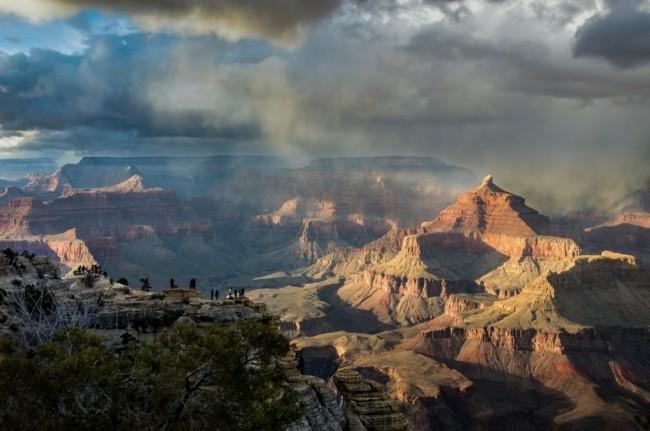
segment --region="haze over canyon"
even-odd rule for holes
[[[650,430],[650,1],[646,0],[20,0],[0,0],[0,399],[0,429],[334,431]]]

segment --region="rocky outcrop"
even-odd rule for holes
[[[557,417],[555,421],[570,423],[576,418],[591,414],[602,416],[607,423],[618,423],[630,429],[640,429],[634,415],[649,407],[644,396],[649,388],[650,368],[646,365],[650,354],[650,279],[639,260],[632,256],[606,252],[597,256],[580,256],[574,259],[571,266],[562,272],[545,274],[528,285],[515,297],[489,304],[453,298],[448,301],[447,319],[439,318],[417,336],[405,343],[403,347],[453,364],[472,379],[499,381],[517,378],[530,379],[566,395],[576,405],[571,412]],[[601,392],[616,393],[627,390],[619,396],[631,405],[626,409],[615,408]]]
[[[549,271],[559,272],[564,270],[572,264],[574,258],[580,254],[581,250],[572,239],[548,236],[526,237],[514,237],[488,234],[481,237],[484,241],[510,258],[500,266],[480,277],[479,281],[484,288],[486,292],[502,298],[507,298],[519,294],[524,287],[539,276]]]
[[[46,256],[53,262],[58,265],[62,272],[65,273],[82,265],[89,266],[98,263],[86,242],[77,237],[74,229],[72,229],[60,235],[49,235],[38,237],[26,237],[25,239],[7,240],[0,240],[0,248],[8,248],[16,250],[24,250],[41,255]]]
[[[367,271],[362,274],[364,284],[368,284],[373,290],[377,289],[386,292],[387,295],[410,296],[425,298],[431,298],[436,297],[447,298],[449,295],[457,293],[470,293],[481,290],[476,283],[466,280],[450,280],[429,278],[425,277],[419,278],[402,277],[398,275],[391,275],[380,272],[372,271]]]
[[[345,401],[348,420],[348,429],[356,431],[399,431],[408,429],[408,423],[405,417],[400,411],[399,405],[388,397],[383,391],[383,385],[370,380],[364,379],[355,369],[341,369],[334,375],[333,380]]]
[[[59,235],[53,235],[45,237],[44,241],[47,245],[54,253],[58,261],[68,269],[74,269],[80,266],[91,266],[98,263],[93,253],[87,243],[77,237],[75,230],[71,230]]]
[[[125,180],[109,186],[87,189],[79,189],[69,188],[62,193],[61,197],[67,197],[82,193],[90,194],[113,193],[125,194],[128,193],[158,193],[163,191],[163,189],[155,187],[147,187],[144,185],[144,181],[142,177],[138,175],[133,175]]]
[[[73,187],[62,173],[61,170],[58,170],[52,174],[35,174],[27,176],[27,183],[25,187],[25,190],[39,194],[46,195],[58,195]]]
[[[515,236],[528,236],[543,233],[548,227],[549,219],[526,205],[524,199],[502,189],[495,185],[491,176],[486,176],[479,187],[475,189],[460,195],[455,203],[442,211],[438,217],[432,221],[423,223],[423,227],[439,231],[454,231],[488,233],[503,233]]]
[[[9,186],[4,188],[4,190],[0,191],[0,207],[13,200],[23,198],[27,198],[31,197],[30,193],[24,191],[17,187],[13,186]]]
[[[492,234],[488,233],[480,236],[481,241],[493,248],[498,252],[511,258],[517,259],[530,258],[537,260],[570,260],[581,254],[581,249],[572,239],[552,236],[537,236],[523,237],[501,234]]]
[[[279,209],[272,213],[254,216],[244,228],[246,232],[256,233],[258,237],[273,237],[273,243],[268,246],[277,245],[279,237],[293,242],[286,251],[287,255],[294,253],[299,260],[302,266],[311,264],[323,256],[354,244],[362,244],[372,240],[382,235],[388,231],[393,221],[380,217],[367,215],[360,213],[349,213],[349,209],[346,205],[341,208],[334,200],[295,197],[282,203]]]
[[[133,240],[146,235],[148,225],[161,235],[173,235],[181,233],[204,233],[213,228],[209,221],[198,218],[188,206],[177,201],[173,193],[160,190],[148,190],[146,191],[107,191],[75,192],[46,204],[35,199],[25,198],[13,200],[0,209],[0,235],[7,237],[19,235],[27,235],[58,234],[74,228],[81,237],[95,237],[108,236]]]
[[[629,212],[625,212],[617,214],[605,222],[594,227],[587,228],[587,232],[605,227],[611,227],[621,225],[629,225],[638,226],[643,228],[650,229],[650,213],[643,211],[633,211]]]
[[[337,224],[331,221],[316,219],[305,219],[302,223],[302,230],[298,239],[298,243],[304,260],[308,263],[313,263],[319,258],[338,248],[344,247],[348,245],[340,238],[338,231]]]
[[[0,304],[0,333],[12,336],[26,323],[12,301],[19,297],[12,292],[23,289],[24,285],[39,283],[45,287],[61,309],[71,306],[84,312],[89,321],[84,323],[110,346],[119,345],[126,333],[133,337],[152,337],[176,323],[203,325],[217,322],[223,324],[246,320],[259,320],[274,326],[276,322],[275,317],[268,313],[264,304],[254,303],[245,298],[217,301],[203,299],[197,290],[183,289],[168,289],[161,293],[152,293],[135,290],[100,276],[89,288],[80,277],[57,279],[57,269],[45,258],[26,254],[14,256],[4,253],[0,255],[0,290],[2,297]],[[287,388],[295,393],[303,411],[303,417],[286,429],[290,431],[341,431],[346,428],[347,420],[334,388],[328,386],[323,379],[303,375],[299,372],[294,352],[285,357],[276,359],[278,366],[285,372]]]
[[[643,187],[626,196],[611,207],[605,219],[598,220],[589,224],[578,232],[576,236],[587,249],[595,252],[605,249],[636,255],[642,259],[646,265],[650,264],[650,180]]]
[[[263,172],[274,172],[287,165],[286,158],[255,156],[223,156],[193,157],[85,157],[75,164],[67,164],[61,168],[61,175],[75,188],[96,188],[107,187],[123,181],[135,175],[141,176],[147,184],[173,191],[180,196],[195,196],[212,192],[239,173],[248,173],[252,170]]]
[[[460,394],[467,392],[472,386],[472,382],[459,372],[437,362],[429,357],[408,351],[393,351],[374,355],[362,356],[353,360],[350,366],[356,370],[365,378],[384,384],[390,397],[400,402],[403,411],[407,417],[412,430],[428,430],[432,429],[457,430],[462,430],[462,423],[444,399],[443,392],[454,392]]]
[[[112,186],[96,189],[70,189],[49,203],[30,197],[11,200],[0,208],[0,239],[19,248],[47,255],[59,263],[63,272],[80,265],[86,265],[98,262],[115,277],[149,277],[157,284],[171,277],[200,277],[205,271],[200,268],[212,268],[222,271],[235,259],[236,252],[224,257],[223,240],[219,239],[211,219],[200,215],[186,202],[179,201],[173,192],[145,186],[141,177],[133,176],[123,182]],[[193,264],[181,256],[200,253]]]
[[[326,384],[323,380],[316,377],[300,374],[297,368],[297,362],[293,353],[289,357],[280,361],[280,365],[285,371],[290,388],[296,393],[299,402],[304,411],[304,416],[294,424],[288,427],[286,431],[344,431],[348,422],[344,411],[335,391]]]
[[[577,257],[566,270],[556,273],[551,272],[537,278],[522,290],[518,296],[497,302],[483,312],[468,318],[473,322],[484,326],[488,324],[498,323],[505,326],[542,328],[553,327],[571,331],[586,326],[591,327],[604,326],[644,327],[650,325],[650,279],[639,260],[632,256],[608,252],[604,252],[600,255]]]
[[[490,359],[491,352],[481,351],[481,344],[486,343],[495,348],[517,353],[528,352],[566,354],[573,352],[583,352],[609,354],[614,348],[628,343],[641,345],[650,341],[650,331],[644,328],[626,328],[616,327],[605,329],[585,328],[573,333],[552,331],[530,328],[524,329],[490,326],[492,327],[450,327],[422,332],[419,337],[420,345],[414,350],[435,358],[462,361],[480,364],[484,361]],[[510,362],[507,369],[501,369],[509,374],[530,377],[531,370],[526,362]]]
[[[284,202],[277,210],[272,213],[259,215],[254,216],[252,221],[257,223],[273,226],[300,225],[305,218],[310,218],[328,220],[335,220],[337,213],[337,208],[336,203],[330,200],[306,199],[295,197]]]
[[[445,302],[444,314],[457,321],[462,321],[463,316],[468,313],[484,309],[493,303],[497,299],[495,296],[486,294],[454,294],[449,296]]]
[[[340,293],[344,299],[354,305],[391,318],[400,323],[415,323],[435,317],[441,313],[441,306],[449,294],[486,292],[502,298],[518,294],[524,286],[546,271],[561,271],[582,251],[572,239],[541,235],[549,226],[548,218],[526,206],[523,199],[501,189],[494,184],[491,177],[486,177],[480,187],[463,194],[433,221],[423,223],[421,228],[414,230],[394,230],[349,258],[362,263],[356,267],[364,272],[352,277]],[[365,266],[361,257],[368,255],[369,249],[383,257],[383,262],[370,267]],[[339,264],[333,266],[337,269],[350,267]],[[440,299],[432,303],[431,298]]]

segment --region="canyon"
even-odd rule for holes
[[[285,363],[305,404],[314,409],[314,419],[304,418],[296,429],[340,429],[342,416],[360,429],[540,430],[647,429],[650,425],[650,349],[650,274],[650,209],[647,185],[613,203],[609,210],[586,216],[549,217],[528,206],[525,199],[498,186],[490,175],[481,181],[470,171],[430,158],[400,157],[323,158],[301,163],[274,158],[221,156],[205,158],[87,158],[54,171],[9,180],[0,197],[0,246],[46,256],[59,273],[74,281],[74,268],[99,264],[112,279],[125,278],[131,283],[129,299],[116,294],[112,310],[139,313],[138,307],[166,307],[138,290],[137,279],[148,278],[158,293],[173,279],[183,287],[190,278],[198,280],[199,296],[191,300],[200,305],[187,316],[200,320],[212,302],[200,298],[216,288],[222,296],[230,289],[244,289],[252,304],[264,304],[264,313],[276,317],[279,330],[297,346],[296,357]],[[333,412],[332,387],[358,411]]]
[[[290,296],[283,296],[283,289],[263,289],[252,293],[285,319],[281,327],[304,350],[311,373],[327,375],[331,369],[351,367],[386,386],[388,393],[401,402],[413,429],[586,429],[597,425],[598,429],[646,429],[650,423],[648,417],[650,309],[650,277],[644,265],[643,237],[607,243],[620,252],[603,250],[591,232],[602,227],[589,228],[569,237],[548,218],[526,206],[524,200],[496,186],[489,176],[478,187],[463,194],[437,217],[415,228],[395,229],[361,248],[339,250],[320,259],[305,272],[312,275],[333,274],[335,278],[294,288]],[[343,315],[356,315],[367,322],[365,331],[343,323]],[[304,298],[314,298],[318,314],[307,300],[302,307],[292,307],[292,298]]]

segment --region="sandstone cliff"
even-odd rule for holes
[[[479,187],[463,194],[434,220],[415,230],[394,230],[350,256],[349,260],[362,263],[355,266],[332,262],[328,265],[336,271],[356,269],[358,274],[346,274],[349,280],[339,293],[343,299],[356,307],[372,311],[384,321],[411,324],[432,319],[441,313],[448,294],[486,292],[502,298],[516,295],[528,283],[546,271],[565,269],[581,250],[572,239],[540,235],[548,226],[548,219],[525,205],[523,199],[501,189],[494,184],[491,177],[487,177]],[[369,252],[379,253],[381,263],[366,265]],[[335,253],[330,259],[336,259]]]
[[[64,272],[79,265],[99,262],[115,277],[125,276],[132,278],[149,277],[156,285],[172,277],[207,277],[216,271],[226,271],[239,258],[236,251],[226,251],[225,241],[219,237],[210,218],[200,215],[186,202],[179,200],[173,192],[145,185],[141,176],[131,176],[121,183],[97,189],[68,189],[59,197],[47,203],[32,197],[24,197],[11,200],[0,207],[0,239],[19,248],[45,254],[54,259]],[[185,256],[195,256],[191,260]]]
[[[616,425],[638,430],[642,425],[634,416],[648,406],[647,392],[650,370],[642,358],[650,357],[647,346],[650,339],[650,277],[635,257],[606,252],[601,255],[576,257],[569,268],[559,273],[548,273],[529,284],[515,297],[484,305],[449,307],[448,312],[452,316],[442,317],[433,322],[418,336],[404,343],[403,347],[456,364],[469,378],[514,381],[514,376],[532,380],[563,394],[574,402],[574,407],[557,415],[555,421],[570,428],[579,426],[579,418],[595,414],[602,416],[604,426],[610,428]],[[617,391],[626,391],[620,397],[630,403],[626,409],[611,401],[604,388],[612,396]],[[625,378],[618,371],[624,369]]]
[[[479,187],[460,195],[455,203],[441,212],[437,218],[430,222],[425,222],[422,226],[433,230],[490,233],[504,233],[516,236],[527,236],[543,233],[548,226],[549,219],[526,205],[524,199],[500,188],[494,184],[491,176],[486,176]]]

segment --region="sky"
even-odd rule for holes
[[[558,212],[606,204],[643,183],[650,173],[650,0],[20,0],[0,0],[0,157],[50,156],[70,161],[84,155],[277,154],[298,157],[349,155],[432,155],[482,174],[491,173],[497,183],[521,194],[547,211]]]

